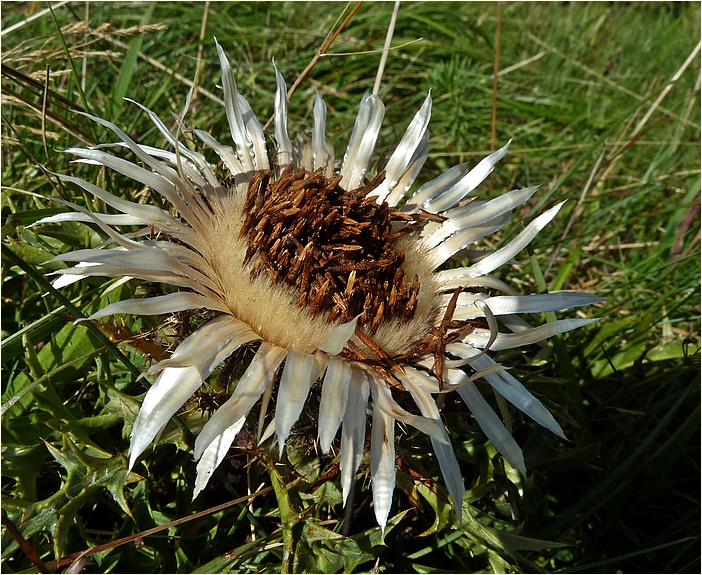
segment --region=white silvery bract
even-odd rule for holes
[[[59,286],[90,276],[129,278],[181,288],[167,295],[123,301],[106,306],[88,319],[115,314],[160,314],[199,309],[220,312],[177,346],[171,357],[152,366],[147,374],[159,374],[145,397],[131,432],[130,469],[194,392],[228,356],[245,344],[258,344],[257,352],[228,400],[216,410],[197,437],[193,455],[198,462],[194,497],[203,489],[256,405],[260,405],[258,441],[275,435],[281,453],[313,386],[321,385],[317,435],[321,451],[328,453],[340,427],[341,485],[345,504],[364,452],[369,405],[372,401],[370,465],[375,516],[382,527],[386,525],[395,484],[395,426],[397,420],[428,434],[459,518],[464,491],[460,469],[434,396],[457,391],[490,441],[515,469],[526,473],[521,449],[473,382],[483,377],[495,391],[541,425],[563,438],[561,427],[537,398],[486,353],[531,344],[590,323],[593,319],[565,319],[534,327],[519,316],[594,304],[601,298],[572,292],[522,296],[490,274],[516,256],[560,210],[560,203],[533,220],[510,242],[493,252],[470,249],[478,240],[501,229],[509,220],[513,209],[528,201],[537,188],[515,190],[488,201],[468,201],[469,196],[507,152],[508,144],[471,168],[462,163],[408,194],[427,157],[431,99],[428,95],[382,172],[370,181],[366,178],[384,113],[384,103],[375,95],[365,94],[339,171],[335,169],[334,151],[325,134],[326,106],[317,93],[311,140],[288,138],[286,85],[278,70],[274,120],[275,152],[269,157],[263,130],[250,105],[237,91],[230,63],[218,43],[226,115],[235,147],[219,143],[205,131],[194,130],[195,135],[217,154],[229,173],[226,186],[205,156],[182,145],[157,116],[141,105],[170,146],[167,150],[140,145],[115,125],[97,117],[85,115],[114,132],[139,161],[139,165],[96,148],[67,150],[81,162],[109,167],[154,190],[172,206],[167,210],[122,199],[85,180],[62,175],[117,211],[109,215],[81,209],[39,222],[78,221],[96,224],[110,238],[105,246],[63,254],[54,259],[77,264],[60,271]],[[470,259],[467,267],[439,269],[457,253]],[[267,409],[279,376],[275,410]]]

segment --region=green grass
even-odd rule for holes
[[[192,434],[170,426],[152,454],[130,474],[124,458],[133,415],[146,388],[134,377],[180,328],[162,318],[73,326],[73,318],[142,289],[130,283],[104,296],[97,280],[47,294],[52,255],[103,241],[96,230],[80,224],[27,228],[32,222],[63,209],[54,199],[65,198],[98,209],[96,201],[58,182],[42,169],[79,175],[119,195],[145,197],[129,180],[92,166],[72,164],[64,148],[114,140],[105,130],[72,112],[81,108],[115,122],[146,144],[163,145],[148,120],[125,96],[147,105],[172,126],[172,114],[181,111],[198,63],[202,70],[186,122],[228,142],[223,108],[208,95],[220,93],[214,34],[236,64],[236,82],[263,124],[273,114],[273,58],[290,85],[316,55],[345,5],[341,3],[210,3],[123,3],[70,3],[29,22],[45,3],[2,3],[2,234],[3,510],[41,560],[56,570],[55,560],[103,544],[85,565],[85,572],[273,572],[280,570],[284,546],[292,546],[294,570],[418,572],[529,571],[566,572],[699,572],[700,122],[699,52],[639,130],[639,124],[700,40],[700,9],[697,3],[502,3],[496,144],[514,139],[509,153],[478,193],[483,199],[517,187],[541,184],[540,190],[498,239],[508,240],[540,211],[567,198],[567,204],[505,278],[525,294],[546,288],[588,290],[609,299],[592,313],[603,320],[553,343],[551,349],[504,353],[502,359],[556,414],[571,441],[563,443],[512,411],[514,435],[525,453],[529,476],[519,484],[480,435],[465,409],[450,395],[443,409],[464,475],[471,514],[459,527],[449,512],[426,438],[405,435],[390,530],[382,542],[369,507],[369,480],[358,481],[351,532],[343,538],[338,475],[317,484],[334,460],[314,455],[302,420],[283,466],[273,468],[267,452],[232,451],[212,487],[192,504]],[[420,178],[428,180],[459,162],[475,163],[490,150],[497,4],[408,2],[401,5],[393,47],[417,41],[390,53],[381,91],[387,109],[378,152],[387,158],[428,91],[432,90],[431,153]],[[359,9],[289,102],[291,136],[310,127],[314,92],[319,89],[329,106],[327,130],[341,158],[352,128],[359,99],[373,84],[380,54],[385,35],[393,4],[368,2]],[[11,533],[3,514],[2,567],[7,572],[37,570]],[[189,404],[179,416],[181,423],[196,432],[203,423],[203,412]],[[198,57],[204,15],[208,22]],[[249,505],[245,495],[263,489]]]

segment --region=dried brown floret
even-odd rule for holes
[[[328,313],[328,321],[349,321],[361,313],[359,323],[374,333],[383,319],[395,318],[403,322],[413,318],[420,286],[416,274],[409,288],[402,265],[405,259],[404,251],[395,244],[399,238],[418,229],[428,218],[422,214],[406,214],[383,203],[377,204],[371,192],[383,182],[385,176],[382,172],[366,185],[349,192],[340,187],[341,177],[324,178],[321,170],[314,172],[288,166],[277,181],[271,182],[271,172],[257,172],[250,181],[245,206],[247,213],[241,232],[248,242],[245,261],[259,255],[251,271],[252,278],[266,270],[272,283],[283,282],[299,291],[298,305],[307,306],[312,315],[322,312]]]

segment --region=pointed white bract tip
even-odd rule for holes
[[[261,445],[273,436],[273,440],[271,446],[272,448],[277,442],[277,437],[274,437],[275,429],[275,418],[274,416],[266,427],[258,440],[258,444]]]
[[[192,497],[191,502],[194,501],[206,486],[208,484],[211,477],[213,475],[214,469],[213,469],[208,472],[201,473],[198,468],[198,473],[196,477],[196,481],[193,489],[193,493]]]
[[[221,458],[216,461],[208,461],[206,462],[201,459],[198,463],[195,484],[193,488],[193,493],[191,501],[194,501],[203,490],[207,486],[215,471],[221,462]],[[229,450],[225,450],[225,453]]]
[[[352,321],[339,325],[333,329],[319,348],[322,351],[330,355],[336,355],[340,353],[349,340],[353,336],[358,320],[362,314],[358,314]]]
[[[420,109],[420,111],[424,110],[429,109],[429,114],[430,114],[432,102],[431,92],[431,88],[428,92],[427,96],[426,96],[422,106]]]
[[[536,222],[540,222],[542,227],[549,223],[558,213],[563,206],[568,200],[564,200],[553,206],[533,220],[534,225],[536,225]]]

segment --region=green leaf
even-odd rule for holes
[[[27,263],[33,265],[45,264],[55,257],[53,253],[46,249],[41,247],[33,246],[25,242],[21,242],[17,241],[12,238],[6,238],[3,247],[5,246]],[[46,266],[50,269],[58,269],[66,266],[58,261],[53,264]]]
[[[314,520],[306,520],[304,522],[302,534],[304,540],[308,542],[315,541],[324,541],[344,539],[344,536],[340,534],[325,528],[323,526],[317,525]]]
[[[43,446],[37,444],[28,446],[18,445],[10,445],[4,440],[2,451],[2,476],[16,478],[17,484],[13,492],[19,498],[28,502],[33,502],[37,500],[36,480],[39,470],[43,467],[47,454]]]
[[[9,214],[4,223],[2,229],[2,237],[4,238],[15,230],[18,226],[25,227],[30,225],[41,219],[62,213],[66,211],[64,208],[40,208],[42,209],[26,210]]]
[[[676,338],[673,340],[660,343],[648,351],[646,355],[646,360],[650,362],[657,361],[663,361],[677,359],[684,359],[686,356],[685,349],[686,343],[684,338]]]
[[[123,489],[125,485],[141,480],[140,476],[127,469],[127,460],[122,454],[112,455],[105,453],[103,457],[95,457],[88,454],[88,446],[75,443],[66,432],[63,436],[63,446],[60,450],[49,443],[45,442],[47,448],[52,456],[67,472],[66,482],[64,488],[68,496],[76,498],[86,489],[105,487],[112,495],[115,501],[127,515],[133,518],[124,496]]]
[[[462,529],[464,533],[474,540],[483,548],[491,549],[500,555],[502,559],[510,557],[518,561],[522,559],[518,551],[523,550],[542,551],[548,549],[563,547],[567,545],[558,542],[529,538],[505,531],[486,525],[476,518],[474,514],[478,511],[470,506],[464,506],[464,523]],[[493,557],[492,561],[498,559]]]
[[[40,318],[2,340],[2,363],[4,364],[15,358],[24,351],[23,337],[28,334],[32,342],[42,342],[49,338],[60,330],[66,323],[66,319],[58,316],[68,313],[64,306],[60,306]],[[71,301],[73,305],[92,298],[103,290],[102,286],[97,286]]]
[[[411,565],[414,570],[418,573],[423,574],[443,574],[460,573],[464,573],[464,570],[456,571],[448,570],[444,568],[440,568],[416,563],[412,563]],[[497,573],[498,571],[494,571]]]
[[[465,535],[462,531],[457,529],[453,531],[446,536],[433,542],[433,543],[407,556],[409,560],[417,559],[449,544]]]
[[[584,349],[583,353],[586,357],[590,356],[594,353],[609,339],[621,334],[630,329],[636,322],[637,317],[624,317],[622,318],[610,319],[597,325],[592,331],[593,336],[591,340]]]
[[[125,485],[141,480],[140,476],[127,470],[127,461],[121,454],[98,457],[87,454],[89,447],[73,441],[68,433],[64,433],[62,447],[58,448],[46,441],[44,443],[50,454],[66,471],[62,486],[59,490],[47,499],[36,502],[27,502],[17,498],[8,503],[16,511],[21,510],[21,518],[12,520],[19,526],[23,536],[27,538],[41,531],[51,532],[55,556],[60,557],[63,553],[67,533],[81,507],[93,501],[95,492],[104,488],[110,493],[115,501],[130,518],[132,515],[124,496],[123,490]],[[16,542],[3,547],[3,558],[16,550]]]
[[[93,355],[100,351],[100,343],[84,325],[67,324],[36,354],[36,359],[39,363],[43,372],[53,374],[45,383],[45,387],[36,389],[32,387],[34,394],[42,394],[41,388],[45,390],[52,386],[78,379]],[[8,386],[3,396],[3,403],[17,394],[25,394],[15,402],[11,410],[17,415],[30,406],[33,400],[31,394],[27,394],[28,388],[33,385],[32,377],[25,373],[20,373]]]
[[[321,462],[320,458],[308,453],[305,446],[298,447],[290,444],[286,450],[288,459],[298,475],[306,482],[313,483],[317,481],[321,475]]]
[[[28,393],[32,392],[35,388],[48,382],[49,379],[54,378],[67,368],[83,363],[85,359],[89,359],[99,353],[102,349],[98,348],[89,352],[86,354],[64,363],[48,373],[42,375],[29,384],[23,387],[11,397],[3,403],[1,412],[3,416],[6,411],[10,409]],[[32,355],[32,360],[37,360],[31,362],[27,357],[27,363],[33,368],[35,364],[40,367],[37,358],[30,353],[31,347],[28,350],[28,356]]]
[[[435,513],[435,519],[433,525],[418,536],[425,537],[439,532],[443,530],[445,526],[449,524],[453,510],[444,489],[439,487],[435,482],[431,488],[422,481],[417,481],[417,490],[430,505]]]

